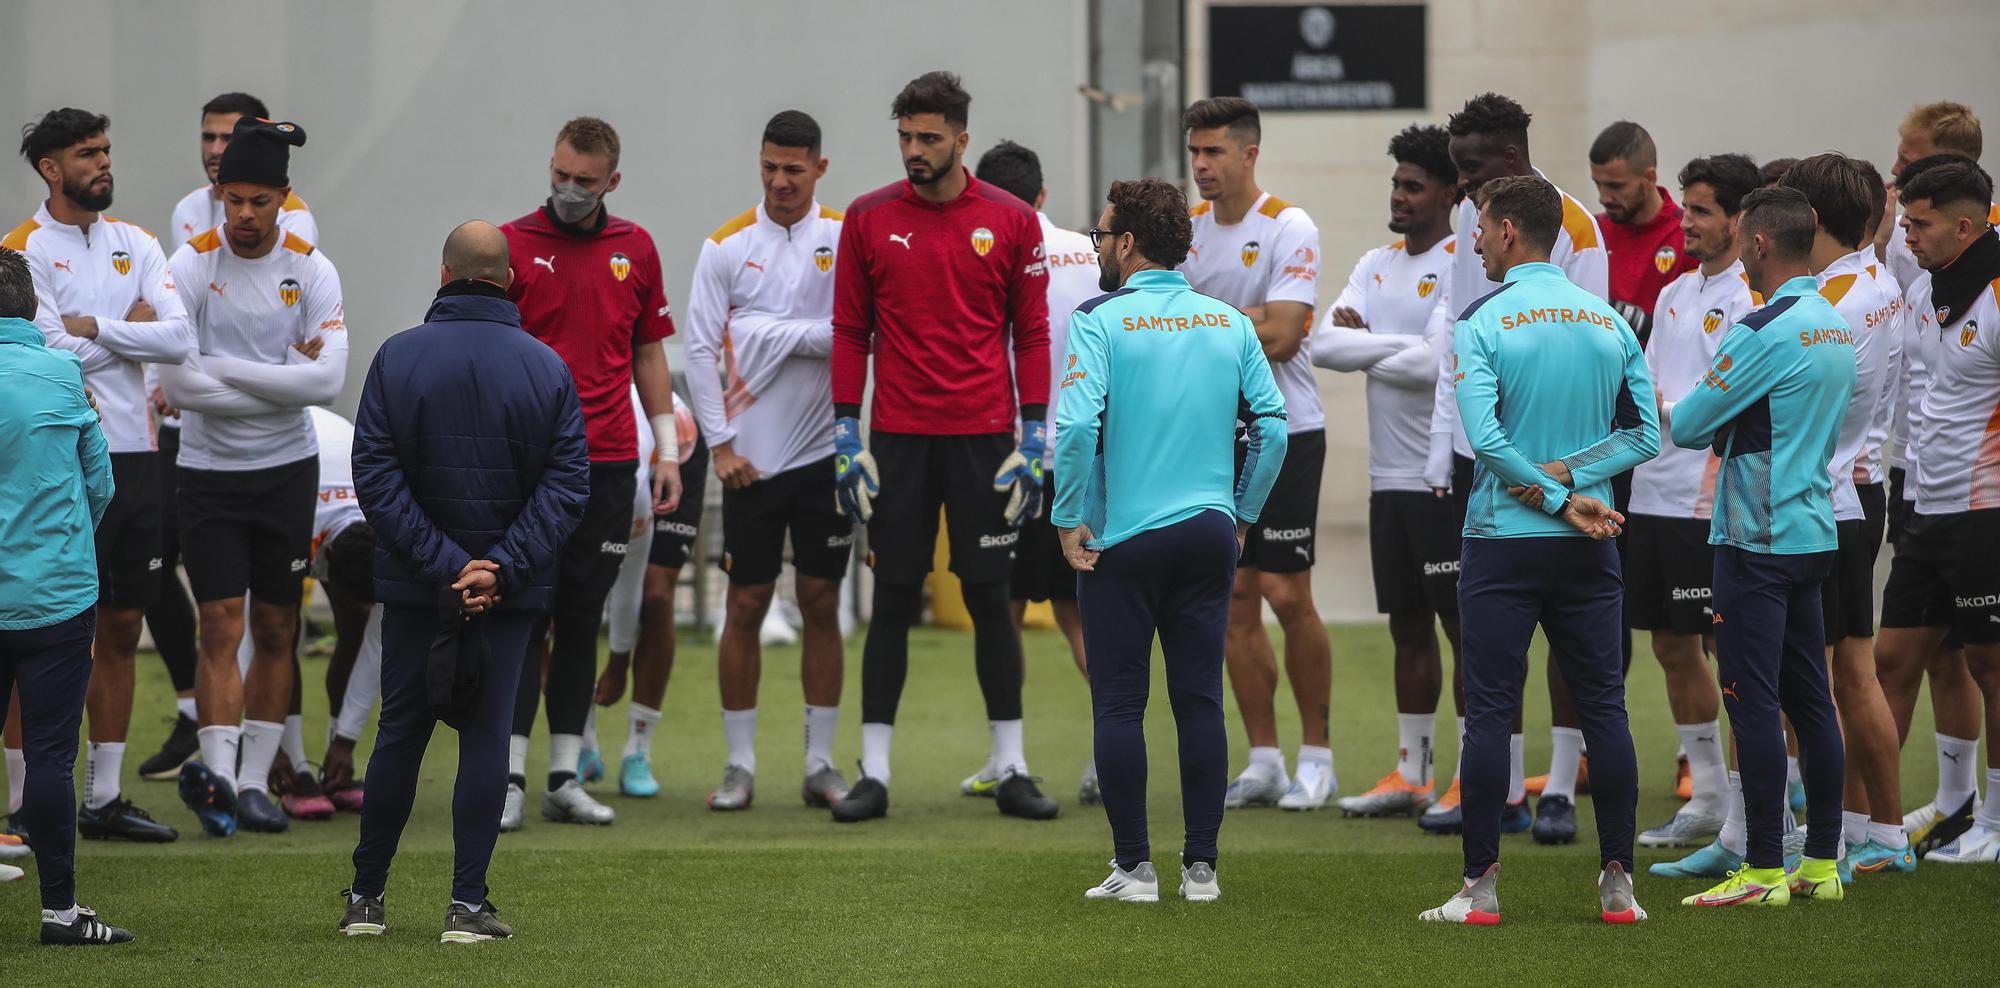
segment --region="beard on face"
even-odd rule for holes
[[[958,156],[954,151],[940,167],[933,167],[927,159],[906,159],[906,176],[913,185],[925,185],[934,184],[953,172],[958,164]],[[921,160],[923,165],[928,170],[921,176],[911,168],[914,160]]]
[[[1099,285],[1100,290],[1107,293],[1116,291],[1121,287],[1121,280],[1117,262],[1115,252],[1101,252],[1098,257],[1098,261],[1100,270]]]
[[[108,208],[113,202],[113,187],[107,175],[105,190],[101,193],[92,192],[91,187],[95,180],[77,185],[65,179],[62,190],[65,197],[82,209],[91,212],[100,212]]]

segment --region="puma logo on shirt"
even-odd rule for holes
[[[555,273],[555,268],[553,262],[553,257],[543,258],[545,257],[533,257],[533,263],[547,269],[551,274]]]
[[[902,235],[889,234],[890,242],[899,243],[907,249],[911,248],[911,239],[915,236],[913,231]]]

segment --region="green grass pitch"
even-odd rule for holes
[[[593,787],[620,815],[608,830],[542,823],[531,803],[527,829],[501,838],[491,876],[492,896],[518,933],[512,942],[450,948],[436,943],[448,894],[454,736],[441,729],[427,757],[423,789],[388,888],[389,935],[350,941],[335,935],[358,820],[295,824],[287,835],[206,839],[169,784],[127,780],[126,793],[184,833],[172,847],[80,844],[80,898],[139,937],[131,947],[63,952],[35,947],[35,877],[0,888],[0,981],[10,985],[225,983],[258,985],[992,983],[1382,984],[1405,983],[1685,984],[1738,979],[1816,984],[1988,984],[2000,955],[2000,868],[1923,866],[1917,875],[1863,879],[1841,904],[1699,914],[1676,903],[1703,883],[1653,880],[1643,866],[1679,852],[1640,851],[1637,891],[1653,918],[1639,927],[1609,928],[1597,922],[1590,799],[1580,800],[1584,844],[1541,849],[1523,835],[1505,839],[1500,929],[1438,928],[1414,919],[1451,893],[1458,869],[1457,839],[1424,837],[1409,819],[1345,820],[1336,812],[1232,811],[1222,829],[1221,901],[1197,906],[1170,897],[1155,905],[1085,903],[1080,893],[1103,877],[1110,844],[1102,812],[1073,803],[1090,736],[1088,694],[1054,633],[1028,633],[1028,755],[1064,811],[1052,824],[999,818],[990,802],[960,796],[956,782],[983,762],[987,740],[966,633],[918,631],[899,723],[890,817],[846,827],[799,803],[801,712],[796,649],[767,649],[759,741],[760,797],[748,813],[714,814],[701,804],[724,762],[711,645],[683,642],[654,755],[665,794],[651,801],[621,799],[607,782]],[[1334,746],[1342,793],[1359,792],[1391,767],[1396,745],[1387,631],[1358,625],[1334,628]],[[1641,827],[1667,819],[1674,738],[1658,673],[1641,646],[1629,697],[1642,768]],[[1153,834],[1163,872],[1172,870],[1180,833],[1171,720],[1158,669],[1149,721]],[[145,654],[128,769],[154,750],[169,727],[164,670]],[[1927,801],[1935,773],[1926,700],[1903,762],[1906,804]],[[859,638],[852,643],[837,758],[851,778],[858,748]],[[1529,772],[1547,765],[1546,702],[1538,659],[1527,690]],[[324,736],[323,662],[307,662],[308,739]],[[614,773],[624,735],[623,707],[601,711],[599,731]],[[1279,699],[1288,759],[1298,734],[1289,696]],[[1232,767],[1241,768],[1243,740],[1232,713]],[[1456,747],[1443,737],[1438,764],[1448,774]],[[529,769],[538,778],[546,749],[538,736]]]

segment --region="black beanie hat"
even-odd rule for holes
[[[279,188],[290,187],[287,171],[289,148],[305,144],[306,135],[302,128],[290,122],[275,122],[246,116],[238,118],[229,143],[222,154],[217,177],[217,185],[241,182]]]

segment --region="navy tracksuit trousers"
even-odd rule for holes
[[[1539,624],[1572,699],[1590,755],[1590,775],[1602,865],[1616,861],[1631,873],[1637,801],[1636,760],[1625,707],[1622,637],[1623,580],[1616,546],[1582,537],[1527,538],[1466,538],[1462,552],[1459,589],[1466,724],[1462,755],[1463,843],[1466,878],[1477,878],[1499,860],[1501,818],[1509,784],[1509,737],[1521,707],[1529,645]]]
[[[1150,859],[1146,801],[1148,768],[1143,723],[1150,690],[1152,644],[1157,633],[1164,659],[1169,699],[1177,725],[1185,834],[1183,864],[1216,861],[1218,832],[1223,816],[1228,757],[1222,694],[1223,648],[1238,553],[1234,520],[1219,511],[1204,511],[1188,520],[1137,535],[1103,552],[1093,571],[1079,574],[1078,591],[1094,713],[1096,761],[1105,810],[1112,829],[1118,866],[1128,869]]]
[[[65,910],[76,904],[74,859],[76,815],[73,769],[77,754],[79,732],[93,664],[92,652],[97,610],[94,605],[74,617],[43,628],[0,632],[0,723],[4,723],[9,689],[18,687],[20,693],[25,774],[21,820],[37,859],[43,909]]]
[[[367,770],[367,790],[359,841],[354,853],[354,894],[377,897],[383,895],[390,864],[413,806],[422,760],[435,726],[426,677],[431,646],[439,626],[435,608],[385,605],[382,628],[382,703],[377,739]],[[486,874],[497,837],[508,780],[509,740],[528,637],[540,614],[533,612],[493,611],[481,620],[492,660],[479,691],[478,711],[469,726],[459,731],[459,764],[453,798],[454,873],[451,898],[477,906],[487,898]]]
[[[1833,552],[1802,555],[1762,554],[1724,545],[1715,547],[1712,605],[1719,681],[1737,748],[1747,829],[1746,864],[1759,869],[1783,867],[1784,814],[1788,814],[1786,746],[1780,713],[1789,718],[1800,749],[1800,762],[1808,809],[1808,857],[1836,859],[1842,827],[1844,749],[1828,679],[1820,585],[1832,566]]]

